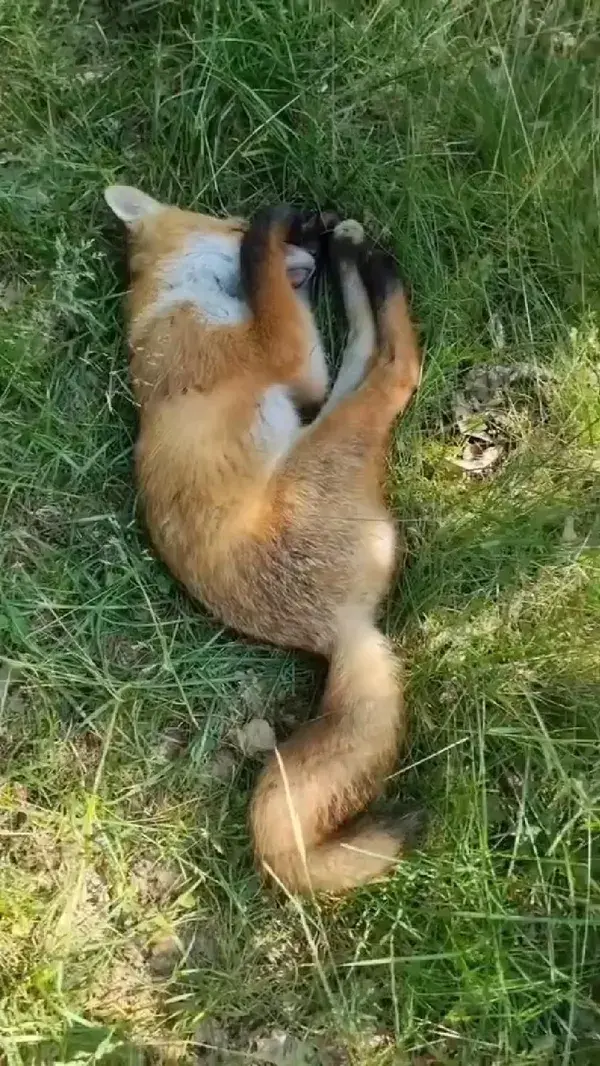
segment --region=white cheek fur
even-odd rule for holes
[[[249,310],[241,292],[239,254],[239,240],[234,237],[216,235],[197,235],[191,238],[180,256],[166,264],[161,275],[161,292],[153,307],[144,312],[144,318],[148,319],[156,317],[183,303],[190,303],[198,308],[204,318],[211,324],[235,324],[248,320]],[[314,271],[314,259],[306,250],[289,245],[286,254],[286,263],[293,278],[303,277],[306,283]],[[305,285],[297,290],[300,297],[304,295]]]
[[[239,281],[239,243],[233,238],[217,235],[192,237],[182,255],[168,264],[162,272],[162,292],[153,310],[154,314],[162,313],[173,306],[184,303],[192,303],[211,324],[233,324],[244,321],[249,315],[248,307],[241,296]]]

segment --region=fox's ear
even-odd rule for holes
[[[161,210],[161,204],[145,193],[135,187],[119,185],[108,186],[104,193],[106,201],[115,214],[119,218],[127,225],[131,225],[142,220],[147,216]]]

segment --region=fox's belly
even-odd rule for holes
[[[192,596],[202,602],[217,619],[227,626],[262,641],[328,655],[334,643],[343,612],[357,610],[372,617],[387,591],[396,560],[396,538],[392,523],[379,517],[371,523],[360,525],[358,535],[349,535],[343,524],[331,522],[307,529],[306,525],[289,525],[271,539],[235,538],[226,546],[223,532],[220,545],[217,529],[209,552],[207,545],[195,555],[195,563],[180,571],[180,578]],[[177,574],[176,566],[167,557],[167,562]]]

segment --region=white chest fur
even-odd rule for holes
[[[269,460],[275,462],[285,454],[297,438],[301,430],[301,420],[285,386],[275,385],[267,389],[263,396],[252,433],[255,444]]]

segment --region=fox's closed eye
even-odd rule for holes
[[[287,271],[288,277],[294,289],[302,288],[308,281],[314,272],[314,267],[310,268],[299,266],[288,266]]]
[[[315,259],[308,250],[303,248],[292,245],[288,245],[286,249],[286,268],[288,277],[294,289],[299,289],[306,285],[315,272],[316,266]]]

